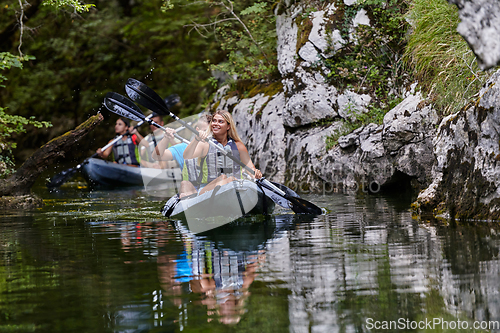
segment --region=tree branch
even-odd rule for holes
[[[31,188],[34,184],[38,176],[57,160],[58,158],[62,157],[79,141],[98,125],[104,119],[101,113],[91,117],[86,121],[74,129],[50,141],[34,152],[11,177],[4,180],[0,180],[0,196],[14,196],[30,194]]]
[[[14,42],[13,37],[17,31],[16,27],[19,23],[18,24],[18,19],[17,17],[11,21],[0,33],[0,49],[9,50],[12,48]],[[25,8],[23,16],[24,23],[34,16],[38,10],[42,0],[32,0],[29,7]]]

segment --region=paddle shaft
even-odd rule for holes
[[[164,132],[167,133],[167,132],[166,128],[162,126],[151,120],[147,120],[150,124],[155,126],[160,129]],[[182,137],[176,133],[174,133],[173,136],[179,140],[187,144],[191,143],[186,139]],[[183,129],[184,128],[175,130],[177,132]]]
[[[138,97],[143,97],[147,99],[147,105],[143,105],[160,114],[167,114],[176,121],[199,137],[199,133],[197,130],[170,111],[168,106],[160,96],[150,88],[145,85],[141,82],[134,79],[129,79],[126,86],[127,93],[134,100]],[[227,152],[221,147],[208,139],[206,142],[219,151],[225,156],[229,158],[251,174],[255,174],[255,171]],[[283,197],[287,197],[286,193],[265,179],[263,179],[263,182]],[[151,97],[140,88],[141,86],[149,90],[152,95]],[[130,92],[127,88],[130,88]]]
[[[204,140],[222,153],[225,156],[229,158],[251,173],[254,173],[254,170],[253,170],[219,146],[210,140]],[[123,116],[130,116],[131,118],[141,116],[136,112],[134,113],[129,106],[125,104],[115,100],[112,102],[116,104],[121,108],[120,112],[121,112]],[[195,135],[199,135],[199,132],[187,123],[179,118],[174,114],[167,110],[170,116],[183,125],[183,128],[176,129],[176,132],[186,128],[193,132]],[[141,115],[142,121],[137,125],[139,126],[145,121],[167,133],[166,128],[160,125],[154,121],[150,119],[152,115],[145,118]],[[263,181],[270,187],[281,195],[285,196],[284,192],[265,179]],[[189,144],[190,142],[176,133],[172,133],[174,137],[184,143]],[[108,147],[118,140],[118,138],[111,143],[106,146],[106,148]]]

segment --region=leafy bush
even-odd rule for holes
[[[80,13],[83,12],[88,11],[91,7],[95,7],[95,5],[93,4],[83,4],[78,0],[44,0],[42,4],[45,5],[51,6],[57,9],[59,9],[66,6],[73,7],[75,11]]]
[[[405,46],[404,39],[408,26],[403,15],[407,9],[407,2],[394,0],[385,1],[379,0],[363,0],[352,6],[344,6],[344,19],[340,29],[344,40],[349,41],[332,57],[325,60],[325,64],[330,70],[329,79],[332,84],[340,88],[352,88],[366,92],[374,92],[382,102],[392,93],[402,90],[408,79],[401,60]],[[356,38],[350,39],[349,31],[353,18],[362,9],[366,10],[371,20],[373,26],[367,26],[361,25],[356,28]]]
[[[449,4],[446,0],[413,0],[407,16],[413,27],[413,31],[409,38],[404,58],[407,64],[411,66],[423,89],[434,102],[435,106],[444,116],[455,112],[465,105],[487,79],[490,74],[479,69],[475,60],[475,56],[465,41],[456,31],[459,20],[457,7]]]
[[[44,126],[49,127],[52,125],[48,122],[42,121],[35,121],[33,116],[28,119],[18,115],[10,115],[5,112],[6,108],[0,107],[0,178],[3,178],[12,173],[14,166],[14,160],[12,156],[12,149],[16,148],[16,143],[11,141],[11,134],[22,133],[26,131],[25,126],[32,125],[39,128]],[[5,71],[13,67],[16,68],[22,69],[22,61],[33,59],[35,58],[31,56],[26,56],[22,57],[13,55],[7,52],[0,52],[0,71]],[[6,87],[3,83],[7,78],[0,72],[0,87]]]
[[[350,89],[358,93],[369,93],[374,99],[367,113],[360,113],[355,110],[350,112],[352,120],[342,120],[342,129],[326,139],[327,149],[331,148],[337,144],[338,138],[351,132],[356,129],[369,123],[381,124],[385,113],[394,107],[401,99],[408,83],[411,79],[402,60],[405,47],[405,36],[409,27],[404,18],[408,5],[406,1],[390,0],[363,0],[352,6],[339,7],[343,11],[343,20],[339,27],[342,37],[348,42],[332,57],[324,60],[325,65],[330,71],[328,78],[331,84],[341,89]],[[356,29],[355,38],[352,38],[350,29],[354,17],[363,8],[371,19],[372,26],[359,25]]]
[[[229,80],[236,78],[243,80],[250,79],[254,80],[263,79],[268,80],[277,70],[276,45],[277,45],[276,24],[271,1],[234,1],[226,0],[216,1],[208,0],[205,4],[213,10],[213,17],[209,23],[197,22],[189,25],[203,36],[214,35],[225,55],[224,59],[218,59],[217,62],[206,59],[205,63],[210,71],[218,71],[224,73]],[[163,2],[163,9],[173,8],[175,1],[167,0]],[[178,0],[179,5],[190,1]],[[216,85],[218,81],[211,79],[212,83]]]

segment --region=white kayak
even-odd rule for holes
[[[177,195],[169,199],[162,210],[162,214],[169,218],[178,219],[184,219],[188,222],[189,228],[193,233],[200,233],[224,225],[233,221],[240,217],[252,214],[270,214],[274,211],[275,203],[270,198],[266,196],[259,186],[253,181],[247,180],[236,180],[232,182],[215,188],[200,195],[188,197],[181,199]]]

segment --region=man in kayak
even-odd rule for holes
[[[198,192],[198,189],[202,183],[206,184],[207,180],[207,166],[205,162],[205,157],[200,158],[184,159],[184,166],[182,172],[183,179],[180,186],[179,195],[180,198],[194,194]],[[198,132],[204,132],[208,129],[211,117],[207,114],[201,114],[197,122],[194,126]]]
[[[245,146],[238,135],[234,121],[229,111],[219,110],[213,114],[207,131],[202,131],[186,148],[184,152],[184,158],[186,159],[206,157],[207,171],[207,180],[208,184],[201,189],[199,193],[200,195],[215,188],[215,187],[224,185],[241,178],[241,166],[222,154],[218,153],[218,150],[205,141],[207,139],[218,145],[227,151],[232,153],[232,156],[240,160],[244,164],[254,171],[255,174],[250,176],[257,178],[262,178],[262,173],[254,165]],[[212,138],[208,137],[212,134]]]
[[[115,162],[115,163],[124,164],[131,166],[140,166],[137,148],[138,144],[143,138],[136,128],[130,126],[129,120],[125,118],[119,118],[115,124],[115,133],[118,135],[123,135],[122,139],[118,141],[112,146],[103,151],[99,148],[96,152],[100,158],[106,159],[112,152]]]
[[[154,125],[150,124],[151,133],[146,136],[143,141],[140,142],[140,154],[141,160],[140,162],[141,166],[151,168],[174,168],[179,167],[177,160],[172,159],[168,160],[158,160],[152,157],[154,155],[158,155],[158,153],[155,154],[155,149],[160,141],[162,141],[165,137],[166,141],[166,147],[169,147],[178,144],[172,134],[166,136],[163,130],[159,129]],[[164,127],[164,122],[162,116],[154,112],[151,120],[160,125]],[[172,129],[167,128],[167,132]]]

